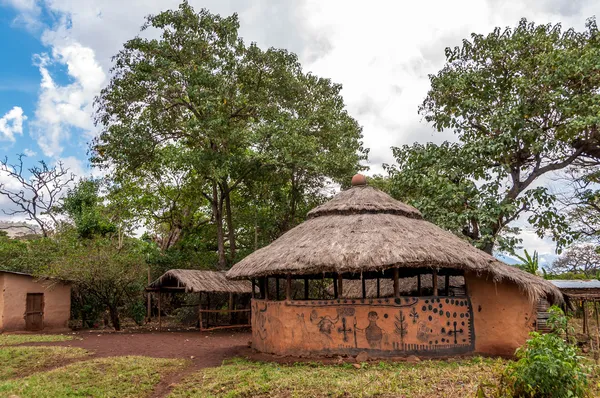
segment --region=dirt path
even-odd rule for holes
[[[174,385],[178,383],[189,374],[203,368],[222,365],[223,360],[239,356],[247,357],[252,355],[249,345],[251,334],[247,331],[225,331],[205,332],[191,331],[189,332],[105,333],[82,332],[77,335],[83,339],[59,342],[24,344],[25,345],[61,346],[82,348],[94,352],[89,358],[135,355],[165,358],[180,358],[189,360],[191,365],[176,373],[164,376],[154,390],[152,397],[164,397],[168,395]]]
[[[95,357],[101,357],[135,355],[165,358],[184,358],[190,360],[199,367],[219,366],[224,359],[249,352],[248,344],[251,339],[251,335],[248,331],[191,332],[114,333],[97,333],[83,332],[77,335],[83,339],[50,343],[42,343],[38,345],[48,345],[78,347],[93,351]]]

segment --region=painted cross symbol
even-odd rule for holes
[[[346,342],[348,341],[347,333],[349,333],[353,330],[351,328],[347,328],[346,325],[346,318],[342,318],[342,327],[338,328],[338,331],[339,333],[343,333],[343,341]]]
[[[454,344],[457,344],[457,334],[461,334],[461,336],[464,332],[465,331],[461,328],[462,329],[457,329],[457,323],[455,320],[453,323],[453,330],[450,330],[448,333],[449,336],[453,336],[454,338]]]
[[[409,315],[412,319],[413,321],[413,325],[415,322],[416,324],[419,317],[419,315],[414,307],[413,307]]]

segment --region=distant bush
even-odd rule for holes
[[[582,362],[582,357],[578,356],[577,348],[565,342],[561,336],[566,327],[566,318],[560,310],[552,309],[551,314],[551,322],[555,332],[547,334],[532,332],[529,339],[524,346],[519,348],[516,353],[518,361],[508,365],[502,377],[500,388],[501,397],[541,398],[587,397],[589,393],[586,370]]]

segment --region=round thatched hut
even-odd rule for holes
[[[309,212],[307,221],[290,230],[271,244],[253,253],[235,265],[227,274],[228,278],[257,280],[262,294],[252,302],[253,347],[264,352],[287,355],[355,355],[363,350],[373,357],[398,356],[410,354],[443,356],[476,352],[497,355],[512,355],[516,347],[524,343],[536,320],[536,303],[541,297],[553,303],[563,301],[560,291],[547,281],[514,268],[479,250],[452,234],[423,219],[419,211],[366,184],[364,176],[354,176],[352,188],[341,192],[331,200]],[[298,298],[292,287],[292,279],[304,279],[304,296]],[[285,281],[285,298],[269,292],[274,280],[278,288],[280,279]],[[325,286],[325,294],[316,298],[309,284]],[[406,277],[417,285],[405,290]],[[463,281],[463,286],[454,286],[456,281]],[[391,282],[392,292],[385,290]],[[333,285],[333,292],[326,287]]]

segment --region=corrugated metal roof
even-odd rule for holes
[[[560,289],[600,289],[600,280],[593,279],[591,280],[548,280],[553,284]]]

